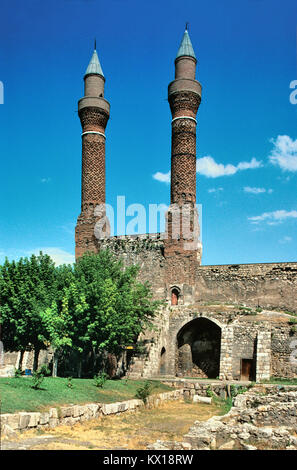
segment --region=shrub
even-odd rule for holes
[[[248,389],[247,387],[241,386],[231,385],[230,388],[231,397],[233,398],[240,394],[245,393]]]
[[[33,372],[32,381],[32,383],[31,388],[36,389],[40,389],[40,386],[44,379],[44,376],[41,370],[39,368],[37,371]]]
[[[102,388],[108,378],[108,374],[104,372],[102,372],[94,376],[94,385],[97,387]]]
[[[207,397],[213,398],[214,396],[214,394],[210,386],[208,386],[206,392]]]
[[[18,378],[22,376],[22,370],[18,368],[19,369],[15,369],[14,376],[16,378]]]
[[[146,381],[143,386],[141,386],[137,389],[135,397],[142,400],[146,405],[148,396],[151,394],[153,388],[153,384],[149,381]]]
[[[52,373],[51,372],[48,366],[44,364],[45,365],[43,365],[39,368],[40,372],[44,375],[42,376],[48,376]]]
[[[72,379],[73,379],[70,375],[67,379],[67,383],[66,384],[68,388],[72,388],[73,386]]]

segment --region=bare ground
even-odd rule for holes
[[[145,449],[150,444],[158,440],[181,440],[195,420],[204,421],[215,415],[219,414],[220,410],[216,405],[187,403],[183,401],[165,403],[156,409],[142,409],[136,412],[124,413],[119,415],[102,417],[82,423],[78,423],[72,426],[61,426],[43,431],[37,429],[24,432],[15,437],[2,439],[1,449],[30,450],[112,450],[123,449],[136,450]]]

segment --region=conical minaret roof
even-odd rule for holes
[[[195,58],[197,60],[192,44],[190,38],[187,28],[186,28],[177,54],[176,58],[178,58],[182,56],[186,56]]]
[[[96,45],[95,43],[95,48],[90,62],[85,73],[85,76],[89,74],[96,74],[100,75],[104,77],[104,76],[97,53],[96,49]]]

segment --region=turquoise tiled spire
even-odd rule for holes
[[[96,45],[90,62],[87,68],[85,75],[92,74],[96,74],[100,75],[104,77],[104,76],[99,60],[96,49]]]
[[[186,56],[195,58],[197,61],[193,48],[187,28],[184,33],[182,41],[177,54],[176,58],[183,56]]]

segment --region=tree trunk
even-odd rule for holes
[[[56,350],[54,350],[53,353],[53,362],[52,377],[57,377],[58,361],[58,355]]]
[[[20,352],[19,362],[18,360],[17,369],[23,370],[22,369],[22,364],[23,360],[24,352],[22,349]]]
[[[35,348],[34,351],[33,369],[33,371],[36,371],[38,367],[38,361],[40,349],[39,348]]]
[[[81,378],[82,366],[82,358],[79,358],[78,363],[78,378]]]

